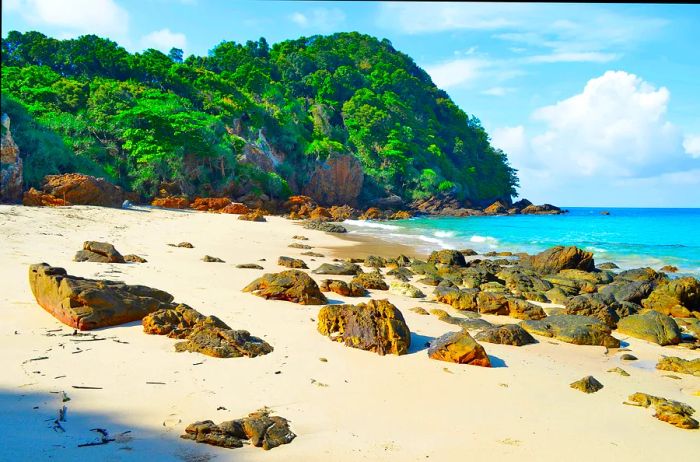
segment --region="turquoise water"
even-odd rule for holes
[[[506,251],[535,253],[555,245],[574,245],[593,252],[596,262],[613,261],[622,268],[649,266],[657,269],[665,265],[673,265],[679,267],[679,273],[700,276],[700,209],[581,208],[569,208],[569,213],[561,215],[521,215],[453,218],[445,217],[418,218],[388,222],[373,222],[357,220],[346,221],[349,232],[374,235],[395,242],[405,243],[427,251],[443,248],[471,248],[481,253],[489,251]],[[603,210],[609,211],[611,215],[600,215]]]

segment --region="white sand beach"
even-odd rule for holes
[[[663,347],[615,333],[639,360],[631,362],[620,361],[620,352],[597,346],[579,346],[539,337],[539,344],[520,347],[483,343],[495,367],[487,368],[436,361],[428,358],[426,342],[457,328],[432,316],[422,316],[407,309],[412,307],[441,308],[458,317],[457,311],[428,297],[422,301],[372,290],[372,298],[387,298],[401,310],[413,335],[409,355],[385,356],[344,346],[319,334],[315,328],[319,306],[304,306],[282,301],[268,301],[240,290],[263,273],[283,271],[276,261],[280,255],[303,258],[311,269],[341,253],[351,255],[355,242],[308,229],[277,216],[264,223],[241,221],[233,215],[139,207],[127,210],[82,206],[55,208],[0,206],[0,405],[3,427],[0,438],[0,460],[111,461],[151,460],[198,461],[408,461],[583,460],[654,461],[688,458],[700,448],[699,430],[682,430],[652,417],[653,410],[622,404],[632,392],[642,392],[684,402],[700,410],[700,377],[655,370],[654,366],[662,354],[696,359],[700,353],[679,347]],[[274,352],[261,357],[220,359],[174,350],[175,339],[144,334],[140,322],[93,331],[98,340],[85,342],[67,335],[74,330],[60,323],[36,303],[27,280],[28,265],[42,262],[63,267],[72,275],[116,280],[163,289],[202,313],[216,315],[235,329],[244,329],[272,344]],[[188,424],[200,420],[224,421],[242,417],[264,406],[288,420],[297,437],[292,443],[266,451],[249,445],[239,449],[223,449],[179,438]],[[86,240],[111,242],[122,254],[133,253],[149,260],[142,264],[77,263],[72,258]],[[569,384],[589,374],[597,378],[605,388],[591,395],[569,388]],[[302,250],[287,247],[299,233],[310,238],[306,242],[325,258],[300,257]],[[90,448],[77,445],[99,439],[93,428],[105,428],[116,441]],[[60,407],[67,406],[65,433],[52,429]],[[355,303],[369,299],[346,298],[330,293],[331,302]],[[260,263],[265,270],[235,268],[240,263]],[[483,316],[491,322],[518,322],[509,317]],[[225,263],[202,262],[203,255],[219,256]],[[627,370],[629,378],[606,371],[616,366]],[[183,240],[193,243],[194,249],[169,247]],[[417,284],[428,295],[433,288]]]

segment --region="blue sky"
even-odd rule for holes
[[[173,46],[184,49],[186,54],[204,54],[223,39],[242,42],[264,36],[271,44],[288,38],[345,31],[358,31],[391,40],[395,48],[409,55],[468,113],[480,118],[495,144],[509,154],[511,164],[519,170],[521,198],[564,205],[700,207],[700,46],[700,5],[513,4],[456,3],[241,1],[179,0],[4,0],[2,4],[2,32],[35,30],[60,38],[90,33],[110,37],[133,52],[152,47],[167,51]]]

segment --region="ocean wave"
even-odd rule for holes
[[[473,235],[469,240],[470,242],[477,243],[487,243],[487,242],[491,244],[496,242],[498,241],[496,238],[488,236]]]
[[[441,238],[446,238],[453,237],[455,236],[455,232],[453,231],[436,231],[432,234],[436,237]]]
[[[353,226],[369,228],[383,229],[390,230],[396,230],[401,229],[399,226],[386,224],[363,220],[345,220],[344,223]]]

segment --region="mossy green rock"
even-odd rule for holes
[[[458,251],[454,250],[439,250],[431,253],[428,260],[429,263],[446,265],[448,266],[452,266],[467,267],[466,262],[463,254]]]
[[[587,376],[583,378],[570,384],[570,387],[586,393],[593,393],[598,391],[604,387],[598,380],[591,376]]]
[[[661,345],[672,345],[680,343],[681,337],[681,332],[676,322],[670,317],[655,311],[649,311],[645,313],[628,316],[619,320],[617,327],[618,332]]]
[[[617,349],[620,345],[619,340],[610,335],[611,331],[609,327],[596,318],[588,316],[566,315],[554,315],[541,320],[529,320],[519,323],[523,328],[532,334],[540,335],[557,339],[569,343],[581,345],[599,345]]]
[[[700,281],[692,277],[685,277],[670,281],[666,284],[660,284],[656,288],[646,299],[642,300],[642,306],[669,315],[679,317],[688,317],[692,311],[700,311]]]
[[[284,300],[305,305],[317,305],[324,304],[328,302],[327,298],[321,292],[317,284],[309,275],[302,271],[296,270],[289,270],[278,273],[268,273],[255,280],[243,289],[244,292],[250,292],[256,295],[267,299],[280,300]]]
[[[537,343],[533,336],[517,324],[506,324],[508,325],[496,326],[485,329],[475,335],[475,340],[491,343],[519,346]]]
[[[687,374],[700,377],[700,358],[688,360],[676,357],[662,357],[658,362],[656,366],[657,369]]]
[[[421,298],[425,297],[425,294],[417,288],[410,284],[406,282],[396,281],[392,281],[390,285],[389,292],[393,294],[402,295],[412,298]]]

